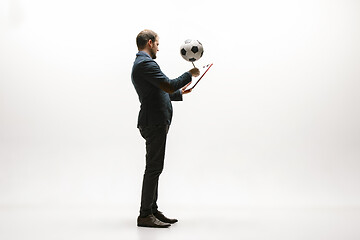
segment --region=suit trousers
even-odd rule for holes
[[[158,211],[157,199],[158,197],[158,187],[159,177],[163,170],[165,154],[165,150],[167,135],[170,125],[161,125],[159,126],[153,126],[139,127],[140,132],[142,136],[146,141],[146,165],[143,180],[140,213],[140,217],[145,217]]]

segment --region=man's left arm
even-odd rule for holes
[[[183,94],[186,94],[191,92],[191,89],[186,89],[191,83],[190,81],[189,83],[180,89],[174,92],[169,94],[171,102],[172,101],[182,101],[183,99]]]

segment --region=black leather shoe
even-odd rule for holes
[[[146,217],[141,217],[139,216],[137,220],[137,226],[142,227],[160,228],[166,228],[172,225],[168,224],[170,223],[165,223],[159,220],[153,215],[152,214]]]
[[[158,211],[159,212],[154,213],[154,216],[159,220],[162,222],[167,223],[173,224],[179,221],[176,219],[170,219],[164,216],[162,212]]]

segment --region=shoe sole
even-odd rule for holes
[[[155,226],[143,225],[139,224],[136,226],[140,227],[155,228],[167,228],[171,226],[171,225],[158,226],[160,225]]]

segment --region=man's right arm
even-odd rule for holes
[[[154,61],[147,61],[142,63],[142,69],[141,69],[145,75],[147,80],[152,84],[159,88],[168,93],[172,93],[183,87],[189,83],[190,81],[191,83],[192,76],[196,76],[196,72],[200,70],[194,68],[187,72],[186,72],[179,77],[175,79],[170,80],[161,70],[157,63]]]

